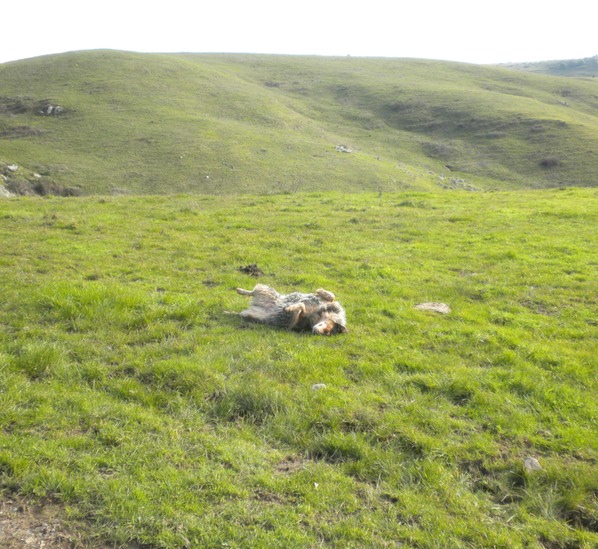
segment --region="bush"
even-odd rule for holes
[[[422,144],[422,148],[426,156],[433,158],[445,159],[445,160],[454,156],[456,152],[455,148],[448,143],[436,142],[426,142]]]
[[[540,162],[540,166],[544,168],[548,169],[560,166],[561,165],[561,161],[557,158],[553,156],[543,158]]]
[[[82,194],[80,188],[70,187],[65,187],[48,178],[42,178],[38,180],[32,181],[24,179],[9,179],[6,186],[9,191],[18,195],[59,196],[65,197],[74,196],[79,196]]]

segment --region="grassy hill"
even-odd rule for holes
[[[579,59],[559,60],[523,63],[513,63],[501,65],[506,67],[536,73],[546,74],[556,76],[591,78],[598,76],[598,55],[593,57]]]
[[[529,74],[504,68],[419,60],[298,57],[287,56],[138,54],[109,51],[89,51],[44,57],[0,65],[0,169],[5,185],[15,189],[87,194],[200,192],[213,194],[264,193],[328,190],[363,191],[431,190],[439,187],[476,189],[570,186],[596,186],[598,169],[598,84],[592,80],[560,78]]]
[[[598,546],[597,324],[595,235],[598,228],[598,198],[595,188],[487,193],[321,193],[268,196],[225,196],[25,198],[0,201],[0,492],[0,546],[20,547],[16,541],[58,535],[56,543],[103,547],[415,547],[478,548],[482,547],[589,548]],[[222,311],[241,311],[247,300],[233,291],[257,282],[237,269],[255,261],[266,274],[261,280],[282,290],[330,288],[348,310],[350,334],[328,338],[297,334],[246,324]],[[453,308],[448,316],[413,309],[417,303],[443,301]],[[38,528],[17,529],[30,515]],[[80,114],[50,122],[70,125]],[[526,467],[526,459],[536,459],[542,469]],[[15,508],[14,521],[7,518],[8,501]],[[44,511],[53,519],[39,528]],[[256,95],[271,93],[255,84]]]

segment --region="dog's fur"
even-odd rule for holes
[[[257,284],[251,292],[240,288],[236,289],[239,294],[253,297],[253,301],[248,308],[239,314],[243,319],[298,331],[309,331],[319,335],[331,335],[346,332],[346,316],[343,308],[332,293],[322,289],[310,294],[295,292],[283,295],[267,285]]]

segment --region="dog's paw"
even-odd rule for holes
[[[326,301],[333,302],[335,299],[335,295],[331,292],[320,288],[315,292],[318,296]]]
[[[293,304],[286,307],[284,309],[285,312],[292,312],[301,311],[305,308],[304,307],[302,303],[295,303],[297,304]]]

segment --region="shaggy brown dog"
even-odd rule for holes
[[[284,295],[280,294],[272,288],[263,284],[257,284],[252,291],[237,289],[239,294],[253,297],[253,301],[248,308],[239,314],[243,319],[298,331],[309,331],[319,335],[330,335],[347,332],[345,311],[331,292],[321,289],[311,294],[296,292]]]

